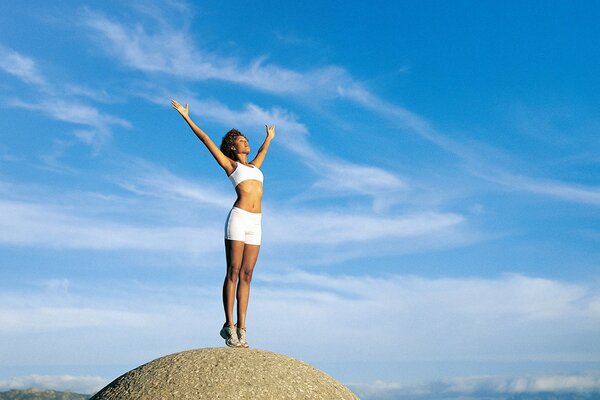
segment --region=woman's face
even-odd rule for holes
[[[234,148],[236,153],[243,153],[248,154],[250,151],[250,147],[246,137],[242,136],[237,136],[234,142]]]

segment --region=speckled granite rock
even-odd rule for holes
[[[225,348],[208,348],[186,351],[162,357],[141,366],[119,377],[95,395],[90,400],[108,400],[219,399],[320,399],[329,400],[358,399],[349,389],[323,372],[303,362],[290,357],[275,353],[256,349],[235,349]]]

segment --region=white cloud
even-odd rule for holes
[[[549,393],[553,395],[600,392],[600,375],[592,373],[580,373],[575,374],[533,375],[508,377],[500,376],[472,376],[448,378],[415,385],[403,384],[379,381],[369,384],[352,384],[348,385],[363,399],[378,400],[403,398],[410,399],[455,398],[462,396],[469,398],[504,398],[508,395],[538,394]]]
[[[417,212],[398,215],[378,215],[366,210],[351,210],[345,209],[335,212],[329,212],[306,208],[283,208],[267,202],[264,228],[265,235],[274,246],[282,246],[311,245],[321,247],[321,252],[327,252],[326,248],[350,242],[369,242],[378,241],[387,243],[391,247],[398,248],[403,244],[398,241],[418,238],[423,243],[434,237],[436,242],[433,247],[462,243],[474,240],[468,237],[465,218],[461,214],[434,212]],[[217,190],[210,183],[194,181],[177,176],[165,168],[140,159],[125,162],[128,166],[126,175],[116,181],[120,186],[138,195],[155,197],[165,202],[182,201],[183,207],[177,208],[181,213],[185,213],[184,207],[193,207],[203,204],[222,210],[230,209],[234,196]],[[352,258],[360,255],[346,252],[344,256]],[[422,247],[411,244],[417,251]]]
[[[295,209],[297,210],[283,211],[272,210],[266,230],[274,244],[283,243],[328,245],[344,243],[350,245],[354,242],[380,240],[385,239],[391,241],[407,238],[428,235],[451,229],[464,222],[464,218],[458,214],[426,212],[397,216],[393,215],[383,216],[365,215],[365,213],[345,210],[337,213]]]
[[[77,140],[91,146],[96,154],[112,136],[112,126],[131,128],[131,123],[125,119],[101,112],[98,108],[82,102],[78,97],[85,97],[97,101],[107,102],[110,98],[104,90],[92,90],[82,85],[77,85],[66,83],[57,84],[48,80],[38,69],[34,60],[29,57],[5,48],[0,45],[0,67],[15,76],[34,87],[38,93],[36,101],[25,101],[14,98],[5,100],[5,104],[11,107],[40,112],[53,119],[77,125],[83,125],[89,129],[76,129],[71,133]],[[66,171],[70,168],[60,164],[58,158],[62,156],[66,148],[70,146],[71,142],[59,141],[63,143],[58,150],[41,156],[50,169]]]
[[[110,126],[115,125],[128,128],[132,125],[126,120],[100,112],[97,108],[82,104],[76,101],[67,101],[56,98],[52,98],[36,103],[29,103],[18,100],[13,100],[7,103],[12,107],[42,112],[53,119],[78,125],[82,125],[91,127],[96,129],[84,131],[79,130],[74,133],[81,141],[89,145],[97,145],[96,140],[106,141],[111,136]]]
[[[10,308],[4,303],[0,317],[1,332],[4,333],[14,331],[14,332],[48,331],[79,328],[118,327],[147,327],[153,325],[153,315],[135,312],[113,309],[74,307],[64,306],[66,307],[45,306],[22,308],[18,306]]]
[[[140,332],[155,329],[159,330],[172,328],[188,321],[187,317],[178,322],[175,321],[186,313],[205,313],[196,309],[197,300],[207,304],[218,303],[219,297],[211,299],[206,295],[220,292],[208,290],[204,286],[181,285],[146,283],[135,280],[116,281],[100,273],[97,280],[91,283],[78,281],[69,285],[69,290],[50,290],[46,287],[31,287],[27,290],[6,290],[0,294],[0,334],[4,337],[11,334],[18,335],[24,332],[52,338],[60,337],[62,331],[66,335],[70,333],[80,334],[83,329],[90,333],[88,339],[102,335],[109,335],[121,336],[125,331],[136,336]],[[110,337],[106,337],[101,340],[110,342]],[[81,338],[82,343],[87,339]]]
[[[315,153],[307,141],[309,134],[308,128],[297,120],[296,115],[280,107],[274,107],[266,109],[252,103],[245,104],[241,110],[235,110],[216,100],[200,100],[188,94],[184,102],[189,104],[191,113],[226,125],[254,131],[258,129],[263,129],[264,125],[275,125],[278,133],[275,140],[283,146],[304,157],[314,157]],[[154,97],[153,101],[163,105],[168,101],[168,97]],[[221,139],[214,137],[217,142]]]
[[[97,38],[106,51],[131,68],[145,72],[154,73],[158,72],[193,80],[219,80],[248,86],[261,91],[276,93],[298,93],[307,94],[336,95],[337,87],[351,81],[345,69],[335,66],[328,66],[305,72],[301,72],[266,63],[264,58],[258,58],[243,66],[236,58],[222,56],[199,49],[189,40],[190,34],[185,28],[170,26],[159,17],[162,23],[156,24],[151,31],[140,23],[128,24],[116,22],[98,13],[86,11],[83,18],[85,26],[95,33]]]
[[[70,96],[79,97],[84,97],[88,98],[97,102],[109,103],[113,102],[113,101],[110,95],[106,90],[101,88],[97,88],[93,89],[80,84],[66,83],[63,89],[65,93]]]
[[[392,104],[378,97],[361,87],[340,88],[340,94],[344,97],[353,100],[376,113],[392,119],[431,143],[458,157],[464,162],[469,173],[476,177],[517,190],[547,196],[566,201],[595,205],[600,205],[600,189],[596,187],[591,187],[547,179],[537,179],[523,175],[511,174],[502,167],[494,164],[498,164],[498,160],[505,157],[499,150],[473,141],[469,144],[460,143],[435,130],[429,121],[405,108]]]
[[[319,179],[313,184],[314,191],[338,196],[358,195],[366,195],[374,198],[375,202],[384,198],[389,199],[399,192],[407,190],[408,186],[404,180],[397,175],[375,166],[362,165],[348,161],[324,152],[314,149],[309,140],[310,132],[305,125],[297,121],[297,117],[288,111],[279,107],[266,109],[254,104],[246,104],[242,110],[234,110],[219,102],[212,100],[199,100],[187,94],[185,102],[189,104],[190,112],[215,121],[242,129],[254,130],[267,124],[276,124],[277,131],[276,144],[299,156],[301,161],[306,164]],[[164,103],[167,99],[159,97],[149,97],[153,102]]]
[[[439,380],[417,385],[411,385],[379,381],[369,384],[349,384],[352,390],[366,400],[374,400],[395,399],[400,397],[409,399],[450,398],[457,396],[481,396],[487,398],[500,398],[507,395],[552,393],[556,395],[563,393],[587,393],[600,391],[600,375],[591,373],[563,374],[507,377],[495,376],[470,376]],[[108,379],[96,376],[50,375],[30,375],[11,377],[0,379],[0,389],[4,390],[33,388],[77,392],[75,393],[93,394],[109,383]]]
[[[137,158],[131,160],[127,163],[128,173],[127,177],[120,178],[116,178],[116,183],[125,189],[139,195],[158,197],[159,198],[168,201],[186,201],[211,206],[223,210],[231,208],[231,200],[234,196],[230,193],[224,193],[217,190],[205,182],[193,181],[183,178],[174,174],[166,168],[144,160]]]
[[[143,72],[158,72],[188,80],[200,80],[213,79],[251,87],[256,90],[279,94],[299,94],[301,98],[310,98],[311,103],[326,98],[343,98],[395,123],[399,127],[415,134],[447,152],[456,156],[464,163],[464,167],[472,176],[480,178],[486,174],[492,177],[489,181],[496,183],[503,180],[505,167],[497,167],[505,163],[506,156],[498,149],[472,140],[468,143],[456,140],[436,130],[430,121],[406,108],[391,103],[375,95],[340,66],[326,66],[307,71],[299,71],[268,63],[260,58],[249,63],[202,49],[189,40],[189,21],[182,17],[187,22],[176,26],[165,19],[160,11],[154,10],[151,16],[155,24],[128,24],[112,20],[98,13],[87,11],[84,15],[84,25],[94,32],[102,47],[127,66]],[[401,191],[406,189],[406,181],[384,170],[368,171],[368,167],[329,158],[328,154],[320,154],[309,145],[304,137],[287,146],[305,159],[322,178],[314,186],[314,193],[361,193],[374,197],[375,208],[385,208],[390,201],[383,201],[384,190]],[[523,177],[521,183],[511,186],[516,189],[564,200],[598,205],[598,194],[596,188],[588,188],[554,182],[550,185],[536,184],[534,179]],[[265,120],[263,111],[257,122],[261,126]],[[346,179],[346,171],[358,180]],[[222,109],[217,112],[223,117]],[[255,114],[258,110],[248,110]]]
[[[560,181],[539,179],[523,176],[502,173],[495,176],[481,175],[481,177],[513,189],[537,194],[577,203],[596,205],[600,205],[600,188]]]
[[[96,37],[106,51],[131,68],[145,72],[159,72],[180,77],[189,80],[199,80],[214,79],[249,86],[257,90],[279,94],[298,93],[309,96],[311,101],[329,97],[344,98],[382,115],[395,119],[424,138],[453,152],[464,152],[463,148],[434,130],[428,121],[405,108],[394,105],[379,98],[357,81],[343,67],[331,65],[308,71],[299,71],[272,64],[266,64],[264,58],[260,58],[248,64],[243,63],[235,58],[222,56],[199,48],[193,42],[185,24],[176,27],[154,13],[153,19],[161,22],[151,30],[140,23],[134,24],[119,23],[98,13],[88,11],[84,13],[84,25],[96,33]]]
[[[272,65],[265,65],[261,59],[243,67],[237,60],[206,53],[194,47],[188,38],[189,34],[162,23],[157,31],[150,35],[142,25],[128,27],[95,13],[87,12],[85,24],[99,34],[105,48],[128,66],[146,72],[159,72],[181,76],[188,79],[216,79],[251,86],[258,90],[278,92],[310,92],[311,96],[324,91],[338,96],[343,86],[359,87],[342,68],[332,66],[309,72],[299,72]],[[396,191],[406,189],[406,183],[397,176],[380,168],[352,163],[315,150],[307,140],[308,130],[294,115],[278,107],[267,110],[253,104],[246,104],[242,110],[236,111],[216,101],[200,100],[185,95],[184,103],[189,103],[191,112],[231,126],[254,128],[274,123],[283,134],[276,140],[289,150],[300,156],[321,179],[314,184],[315,191],[339,194],[364,194],[378,197],[387,196]],[[167,104],[166,96],[159,96],[151,99],[158,103]]]
[[[0,242],[12,246],[19,246],[110,251],[123,250],[185,255],[194,259],[199,255],[221,251],[223,221],[235,198],[233,191],[225,192],[210,182],[181,177],[163,167],[142,159],[127,157],[115,165],[120,174],[111,174],[105,178],[134,195],[112,196],[107,193],[56,192],[50,187],[31,188],[27,185],[14,183],[6,187],[4,200],[0,200]],[[461,214],[430,211],[403,213],[374,213],[369,210],[344,208],[333,211],[296,207],[287,207],[266,203],[264,231],[271,244],[292,250],[299,244],[312,246],[319,251],[311,257],[311,262],[338,261],[364,256],[365,250],[373,248],[359,247],[340,253],[335,247],[351,242],[376,243],[383,252],[398,251],[402,253],[462,244],[474,241],[465,218]],[[137,222],[141,218],[158,222],[149,224]],[[283,256],[287,251],[280,250],[275,253]]]
[[[84,214],[90,210],[71,211],[68,207],[61,207],[22,201],[13,201],[1,200],[0,205],[0,243],[16,246],[38,246],[42,247],[101,250],[115,250],[124,249],[155,252],[170,251],[198,254],[215,251],[215,242],[207,239],[221,236],[221,230],[213,227],[155,225],[150,227],[141,225],[129,224],[103,216],[90,217]]]
[[[306,207],[287,207],[274,203],[266,202],[265,207],[264,231],[269,240],[279,244],[309,244],[327,247],[353,241],[366,242],[384,239],[382,243],[394,243],[395,248],[410,247],[418,251],[425,247],[443,247],[447,245],[460,245],[482,239],[480,235],[470,232],[467,219],[459,213],[431,211],[416,211],[404,213],[388,213],[374,212],[368,209],[351,209],[342,207],[333,212]],[[232,192],[223,192],[207,181],[192,180],[178,176],[167,169],[146,160],[129,158],[123,162],[125,174],[115,180],[118,185],[138,195],[155,197],[168,203],[172,201],[182,201],[187,203],[177,209],[185,214],[185,208],[202,204],[222,210],[229,209],[235,197]],[[404,240],[418,238],[420,243],[404,244],[397,239]],[[355,183],[362,179],[347,177]],[[371,179],[365,175],[365,180]]]
[[[9,377],[9,378],[0,379],[0,389],[5,390],[18,389],[23,390],[33,388],[63,391],[69,391],[84,394],[93,394],[110,382],[106,378],[95,376],[51,375],[35,375]]]
[[[514,392],[527,392],[542,391],[546,392],[569,391],[600,391],[600,376],[588,374],[586,375],[558,375],[542,376],[530,378],[523,378],[515,380],[508,385],[509,391]]]
[[[343,192],[348,193],[365,193],[373,195],[385,195],[390,196],[396,191],[407,188],[407,184],[395,174],[386,171],[380,168],[371,166],[354,164],[343,160],[338,160],[323,155],[318,159],[313,159],[313,170],[318,174],[322,175],[322,179],[316,182],[313,186],[318,190],[323,191],[339,193]]]
[[[46,84],[46,80],[38,69],[34,60],[12,49],[10,49],[0,44],[0,68],[6,72],[17,77],[26,83],[36,85],[42,86]]]
[[[264,265],[255,273],[248,318],[249,339],[254,347],[283,353],[313,363],[341,363],[358,366],[365,361],[391,366],[399,360],[436,362],[471,360],[483,365],[490,361],[514,362],[559,360],[570,362],[600,360],[600,348],[597,342],[597,328],[600,323],[600,289],[594,286],[518,275],[507,275],[497,278],[429,278],[394,274],[377,276],[368,274],[340,276],[285,269],[284,265]],[[176,284],[150,280],[143,282],[100,280],[87,284],[71,284],[68,293],[40,289],[27,293],[3,293],[0,297],[0,335],[3,339],[0,352],[6,363],[51,361],[56,364],[76,359],[81,363],[141,363],[179,349],[222,345],[217,333],[222,320],[220,276],[189,283]],[[479,378],[449,378],[436,385],[416,387],[420,391],[436,389],[446,392],[475,392],[485,389],[508,392],[583,389],[590,390],[598,386],[597,379],[557,376],[543,378],[499,381]],[[94,353],[81,354],[81,348],[94,347]],[[400,379],[405,372],[399,367],[394,373]],[[401,385],[390,388],[405,391],[406,387]]]
[[[103,45],[120,60],[130,67],[146,72],[159,72],[176,75],[189,79],[216,79],[250,86],[258,90],[277,92],[308,92],[313,96],[318,92],[338,96],[342,86],[360,87],[354,83],[342,68],[331,66],[308,72],[299,72],[272,65],[265,65],[261,59],[243,67],[237,60],[206,53],[194,47],[188,39],[189,34],[161,23],[158,32],[147,33],[143,25],[128,27],[95,13],[87,13],[86,25],[101,35]],[[406,183],[396,175],[380,168],[353,163],[315,150],[308,141],[308,129],[291,113],[278,107],[264,109],[254,104],[246,104],[242,110],[236,111],[216,101],[198,100],[186,95],[185,103],[189,103],[192,112],[227,125],[255,129],[266,124],[275,124],[282,134],[276,141],[300,157],[321,178],[314,185],[315,192],[339,195],[362,194],[379,198],[406,189]],[[166,105],[168,99],[160,97],[152,100]],[[382,205],[387,202],[379,201],[376,203]]]
[[[111,251],[118,250],[188,254],[192,256],[220,251],[224,214],[207,211],[196,211],[201,203],[225,212],[232,205],[226,202],[234,197],[223,195],[209,185],[192,182],[174,175],[162,167],[154,174],[146,172],[117,181],[121,186],[141,197],[120,204],[118,209],[103,211],[114,200],[109,197],[100,201],[100,206],[81,200],[79,205],[58,199],[63,204],[42,203],[31,200],[0,200],[0,243],[12,246],[20,246]],[[306,209],[280,209],[266,205],[270,209],[263,228],[270,245],[277,246],[309,245],[318,247],[321,257],[333,250],[332,246],[348,243],[379,241],[388,252],[409,245],[401,241],[423,238],[423,243],[414,247],[412,251],[419,251],[425,243],[438,247],[465,239],[464,217],[458,214],[429,212],[385,216],[373,215],[360,211],[325,212]],[[162,222],[151,225],[130,222],[141,212],[150,213],[161,208],[163,203],[174,209],[161,213]],[[363,252],[347,251],[342,258],[359,256]],[[181,206],[173,208],[173,201],[181,201]],[[194,214],[195,223],[187,217]],[[435,238],[436,244],[429,243],[430,238]],[[153,204],[154,197],[159,203]]]
[[[594,343],[600,318],[597,305],[600,300],[600,292],[598,288],[552,280],[515,275],[506,275],[499,278],[442,278],[438,279],[393,275],[383,277],[357,276],[335,276],[320,274],[268,274],[264,272],[254,278],[267,285],[253,290],[254,313],[267,325],[263,329],[270,333],[269,321],[289,320],[294,322],[278,325],[278,334],[269,340],[269,346],[282,349],[289,348],[299,333],[295,331],[301,323],[303,331],[310,331],[314,348],[319,349],[318,354],[303,348],[303,354],[309,353],[313,357],[329,357],[338,361],[367,359],[374,362],[399,360],[539,360],[558,359],[574,361],[579,360],[600,360],[600,347]],[[343,343],[327,333],[330,326],[345,334]],[[381,340],[384,333],[394,337]]]

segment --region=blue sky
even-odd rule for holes
[[[223,222],[235,196],[228,179],[169,103],[172,97],[189,104],[192,117],[216,142],[233,126],[245,132],[256,151],[264,137],[264,124],[276,124],[277,134],[262,169],[265,175],[263,244],[254,276],[248,322],[250,345],[294,356],[319,367],[370,399],[425,393],[460,394],[600,390],[600,194],[599,29],[600,8],[594,2],[399,2],[328,2],[314,5],[297,2],[165,2],[46,2],[0,5],[0,388],[39,386],[91,392],[128,369],[162,355],[191,348],[223,345],[217,333],[223,321],[220,293],[224,271]]]

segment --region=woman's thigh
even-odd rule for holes
[[[243,251],[243,257],[241,267],[241,271],[247,273],[252,272],[255,266],[258,256],[260,248],[260,245],[255,245],[245,244]]]
[[[225,239],[226,258],[228,273],[231,268],[239,270],[241,267],[244,256],[246,244],[242,241],[233,240]]]

